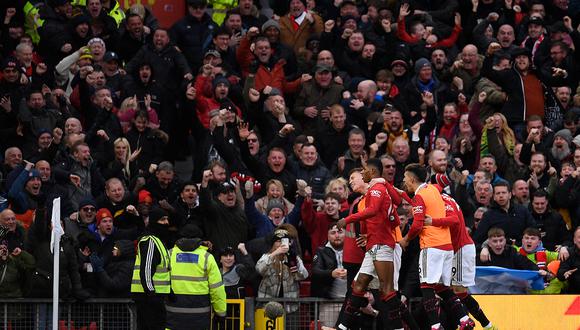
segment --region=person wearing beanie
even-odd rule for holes
[[[274,298],[278,297],[294,299],[299,298],[299,286],[300,282],[308,277],[308,272],[305,267],[301,258],[299,248],[299,240],[295,237],[291,237],[288,230],[280,228],[276,228],[271,236],[272,240],[268,243],[268,248],[256,263],[256,269],[262,278],[258,290],[257,298]],[[286,317],[288,321],[298,317],[296,312],[299,306],[295,305],[288,308]]]
[[[415,62],[414,69],[415,73],[414,75],[403,90],[403,97],[404,101],[407,105],[408,109],[429,109],[434,108],[443,109],[444,104],[456,101],[457,96],[449,90],[447,86],[439,81],[433,74],[433,70],[431,62],[425,58],[420,58]],[[435,126],[436,116],[429,116],[432,112],[428,110],[428,115],[422,129],[431,128]],[[416,115],[410,118],[410,126],[418,121],[423,117]]]
[[[261,27],[261,32],[268,40],[272,49],[273,54],[275,54],[277,58],[286,60],[286,63],[284,67],[284,71],[287,77],[292,78],[296,77],[298,66],[297,61],[297,57],[293,49],[280,41],[280,23],[272,18],[264,23]]]
[[[263,237],[269,234],[278,226],[283,223],[288,223],[297,227],[300,220],[300,212],[302,204],[306,195],[304,188],[300,191],[293,209],[289,214],[286,214],[286,209],[283,201],[276,199],[270,199],[266,209],[266,214],[260,213],[256,207],[254,197],[253,184],[251,181],[247,181],[245,185],[245,206],[244,210],[249,221],[254,227],[256,231],[256,237]],[[303,187],[306,187],[305,182]]]
[[[340,103],[342,96],[343,86],[336,83],[333,77],[334,76],[333,69],[329,66],[321,64],[317,64],[314,69],[313,75],[313,79],[302,85],[302,88],[296,100],[292,113],[296,118],[300,120],[305,134],[314,136],[317,135],[316,128],[326,124],[326,119],[331,116],[329,112],[325,118],[322,113],[334,105]]]
[[[170,259],[167,247],[158,235],[158,232],[165,233],[169,223],[167,212],[159,208],[153,208],[149,215],[149,220],[146,233],[140,238],[137,247],[137,256],[135,261],[131,287],[131,292],[137,308],[137,324],[139,329],[163,329],[167,326],[166,321],[166,316],[165,301],[171,290],[170,280],[171,276],[169,271],[170,265]]]
[[[78,210],[74,212],[65,218],[65,233],[69,234],[72,238],[76,240],[81,232],[88,230],[88,226],[96,221],[97,209],[97,203],[92,196],[87,196],[79,202]]]
[[[198,227],[192,224],[188,224],[179,231],[180,238],[171,251],[170,261],[172,298],[167,302],[167,328],[176,330],[195,329],[210,329],[212,309],[220,321],[225,319],[226,313],[226,292],[220,271],[213,255],[209,253],[211,249],[206,242],[202,242],[200,238],[202,232]],[[199,311],[186,312],[182,310],[195,306]],[[194,281],[189,279],[193,277],[203,279]]]
[[[306,1],[302,0],[291,0],[289,6],[289,10],[288,14],[281,17],[279,21],[280,29],[280,41],[293,49],[297,53],[302,48],[304,48],[309,37],[314,34],[319,34],[323,32],[323,22],[321,17],[316,13],[308,11],[306,7]]]
[[[572,138],[573,140],[572,133],[567,129],[562,129],[555,133],[553,142],[552,147],[550,150],[550,156],[549,158],[551,166],[552,166],[559,172],[561,168],[561,164],[566,161],[573,161],[573,151],[571,148]]]
[[[6,186],[10,187],[7,198],[11,204],[12,209],[15,213],[17,218],[23,225],[26,230],[28,230],[34,220],[34,215],[35,211],[39,206],[44,204],[45,197],[41,193],[42,182],[40,178],[40,173],[34,168],[34,164],[26,161],[26,165],[17,168],[10,173],[7,180],[13,182]]]
[[[195,80],[194,87],[198,92],[196,94],[195,99],[197,111],[197,115],[202,124],[205,128],[209,128],[210,116],[210,111],[217,109],[223,109],[222,104],[229,99],[229,94],[231,83],[226,77],[220,74],[216,75],[213,74],[214,67],[210,64],[203,65],[201,74],[198,75]],[[230,101],[232,105],[230,111],[241,117],[241,110],[234,103]],[[211,86],[211,93],[207,93],[201,92],[210,89],[209,86]]]

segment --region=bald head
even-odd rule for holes
[[[83,129],[80,120],[74,117],[71,117],[66,120],[65,125],[65,134],[68,135],[74,133],[79,134],[81,133]]]
[[[17,147],[11,147],[7,149],[6,149],[4,157],[4,163],[13,170],[15,168],[22,163],[22,154],[21,150]]]
[[[375,82],[371,80],[364,80],[359,83],[357,89],[357,93],[356,98],[364,102],[369,102],[369,103],[373,101],[376,93],[377,91],[377,86]]]
[[[1,212],[0,213],[0,225],[9,230],[10,231],[14,231],[16,230],[17,222],[15,215],[15,213],[10,209],[6,209]]]

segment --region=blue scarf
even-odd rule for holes
[[[421,80],[417,79],[418,87],[421,93],[423,93],[427,91],[432,92],[435,82],[435,80],[434,79],[430,79],[427,83],[423,83]]]

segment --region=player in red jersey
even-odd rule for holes
[[[475,326],[474,321],[470,319],[460,300],[450,288],[452,277],[453,248],[450,230],[447,226],[436,227],[423,225],[427,217],[441,219],[446,217],[446,207],[440,192],[434,185],[426,183],[427,173],[426,169],[418,164],[411,164],[406,166],[403,183],[404,188],[407,193],[414,193],[413,202],[413,223],[406,236],[399,243],[404,249],[410,240],[418,235],[420,240],[419,271],[421,290],[423,296],[422,303],[432,330],[442,329],[439,317],[439,301],[435,294],[441,297],[444,302],[449,306],[459,321],[460,330],[472,330]]]
[[[392,234],[394,226],[400,226],[391,215],[393,208],[384,179],[381,178],[382,165],[379,159],[369,159],[365,168],[362,172],[353,172],[350,177],[350,184],[352,189],[357,192],[364,193],[365,209],[359,213],[352,214],[338,222],[338,227],[343,228],[349,223],[364,221],[367,229],[367,241],[365,257],[355,280],[352,285],[352,291],[345,301],[345,305],[337,322],[337,328],[343,330],[351,328],[354,324],[356,313],[367,304],[367,299],[363,295],[373,278],[378,278],[380,283],[380,300],[378,307],[381,316],[386,324],[390,324],[393,329],[403,329],[401,318],[401,302],[393,286],[393,280],[394,268],[393,264],[395,240]]]
[[[452,284],[453,290],[467,309],[480,323],[484,329],[497,329],[488,319],[480,307],[478,303],[468,292],[467,287],[475,285],[476,250],[474,243],[466,229],[465,222],[461,209],[456,201],[449,195],[442,193],[442,197],[446,206],[446,218],[440,219],[433,219],[429,218],[425,219],[425,226],[449,227],[454,251],[453,264]],[[431,182],[442,191],[450,182],[448,177],[443,174],[437,174],[431,177]]]

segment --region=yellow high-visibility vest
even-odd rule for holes
[[[207,247],[201,246],[193,251],[182,251],[177,245],[173,247],[170,259],[171,275],[171,288],[174,294],[179,295],[210,295],[210,300],[215,312],[219,314],[225,314],[226,310],[226,295],[222,277],[214,257],[207,251]]]
[[[152,278],[154,287],[156,293],[169,294],[171,289],[170,280],[169,264],[170,262],[167,250],[159,238],[151,235],[141,237],[139,244],[148,240],[152,240],[159,251],[161,255],[161,262],[156,266],[156,270]],[[131,287],[131,293],[143,293],[144,291],[141,281],[140,273],[141,259],[140,251],[138,250],[133,272]]]

